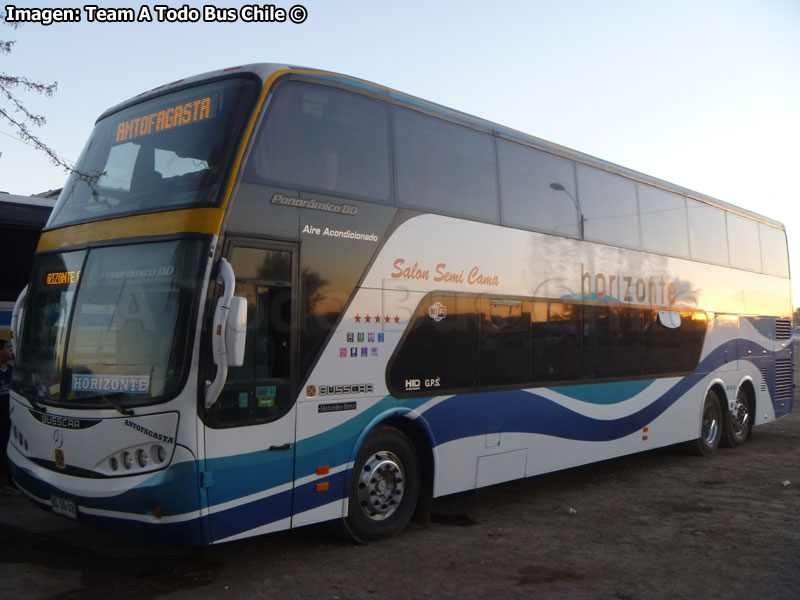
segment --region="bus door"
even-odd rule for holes
[[[220,541],[257,528],[263,532],[291,527],[292,488],[294,460],[296,377],[297,261],[296,248],[290,244],[270,243],[234,238],[227,245],[225,254],[233,269],[236,279],[235,295],[247,300],[247,333],[243,366],[229,368],[226,383],[217,401],[208,411],[206,417],[206,466],[211,482],[206,484],[212,540]]]

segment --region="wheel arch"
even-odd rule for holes
[[[433,435],[428,423],[417,412],[407,409],[395,409],[380,414],[371,420],[364,428],[353,446],[349,460],[351,464],[355,462],[357,456],[364,442],[372,431],[381,426],[386,426],[394,428],[400,431],[409,438],[416,452],[420,465],[420,493],[416,509],[412,519],[419,523],[427,523],[431,512],[433,496],[435,467]]]
[[[703,405],[708,394],[712,390],[716,393],[721,404],[719,408],[724,415],[726,411],[729,411],[729,403],[730,401],[727,394],[725,384],[723,380],[719,378],[715,378],[708,384],[699,404],[699,414],[702,415]]]
[[[752,378],[749,375],[744,377],[737,387],[737,395],[739,390],[744,390],[750,403],[751,410],[755,415],[756,407],[756,401],[757,397],[755,384]]]

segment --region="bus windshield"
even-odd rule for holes
[[[258,92],[258,84],[250,79],[234,78],[180,90],[131,106],[107,116],[98,122],[55,207],[49,227],[57,227],[73,223],[174,208],[214,205],[217,201],[238,142]]]
[[[188,365],[195,298],[205,244],[200,240],[179,240],[166,242],[137,244],[41,255],[36,258],[17,346],[17,366],[14,370],[12,387],[35,403],[68,405],[76,407],[94,407],[112,402],[127,406],[151,403],[157,398],[166,399],[178,392]]]

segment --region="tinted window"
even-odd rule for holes
[[[732,267],[754,271],[761,271],[761,258],[758,225],[756,221],[730,213],[726,213],[729,242],[729,249],[730,263]]]
[[[237,279],[260,280],[275,282],[291,282],[292,257],[291,252],[250,247],[235,246],[229,259]]]
[[[447,390],[477,387],[479,382],[479,316],[480,300],[476,298],[431,295],[425,298],[418,308],[406,337],[396,352],[390,371],[390,385],[397,392],[412,391],[407,382],[421,381],[421,391],[435,387],[440,390]],[[437,386],[425,386],[425,381],[437,381]]]
[[[388,381],[393,394],[419,392],[429,394],[510,386],[522,387],[549,382],[565,382],[667,375],[692,371],[697,368],[706,330],[707,318],[702,311],[683,310],[673,311],[614,305],[583,305],[562,301],[431,295],[423,300],[412,321],[410,328],[390,363]]]
[[[405,206],[496,222],[498,218],[497,193],[497,182],[493,139],[489,135],[446,121],[405,109],[395,109],[396,168],[398,201]]]
[[[289,82],[280,86],[270,103],[265,120],[257,136],[245,174],[246,181],[276,183],[286,186],[318,190],[335,195],[363,197],[387,203],[390,199],[390,169],[387,110],[384,103],[337,89],[297,82]]]
[[[292,254],[288,251],[253,247],[235,246],[230,255],[230,262],[237,279],[234,295],[247,299],[247,331],[243,364],[239,367],[230,367],[225,386],[210,414],[212,421],[222,426],[250,424],[275,420],[287,412],[294,399],[289,383],[292,351]]]
[[[767,274],[783,277],[789,277],[789,267],[787,251],[786,238],[784,231],[764,224],[759,224],[759,234],[763,272]]]
[[[500,185],[502,223],[507,225],[573,237],[579,237],[579,215],[576,199],[574,164],[570,161],[512,142],[498,140],[497,145]],[[553,189],[553,184],[564,189]]]
[[[511,299],[485,298],[481,300],[482,315],[480,331],[480,382],[482,386],[499,386],[525,383],[531,381],[531,348],[530,303]]]
[[[693,371],[697,366],[705,334],[707,319],[704,312],[680,310],[682,311],[650,310],[645,312],[643,337],[644,349],[645,373],[653,375]]]
[[[581,309],[580,305],[559,302],[535,301],[531,315],[532,325],[533,363],[534,381],[544,381],[573,380],[579,378],[580,338],[580,325]]]
[[[605,243],[630,247],[639,247],[639,226],[636,193],[634,183],[622,177],[578,164],[577,169],[579,201],[585,218],[585,239]]]
[[[689,236],[692,259],[707,262],[724,265],[728,265],[728,243],[725,212],[720,209],[691,199],[687,199],[689,226]]]
[[[583,349],[582,364],[585,378],[605,378],[638,376],[642,374],[642,310],[623,306],[601,306],[584,306],[583,321]]]
[[[689,256],[687,211],[685,197],[645,185],[638,186],[643,249],[664,254],[685,258]]]

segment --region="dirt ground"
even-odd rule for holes
[[[0,494],[0,599],[115,599],[278,598],[551,598],[672,599],[696,596],[718,599],[795,599],[800,597],[800,409],[785,419],[755,429],[753,438],[739,449],[721,449],[709,459],[690,456],[673,447],[436,500],[430,525],[412,525],[401,537],[361,547],[338,540],[326,527],[312,527],[199,550],[182,550],[149,545],[86,528],[39,510],[18,495]]]

